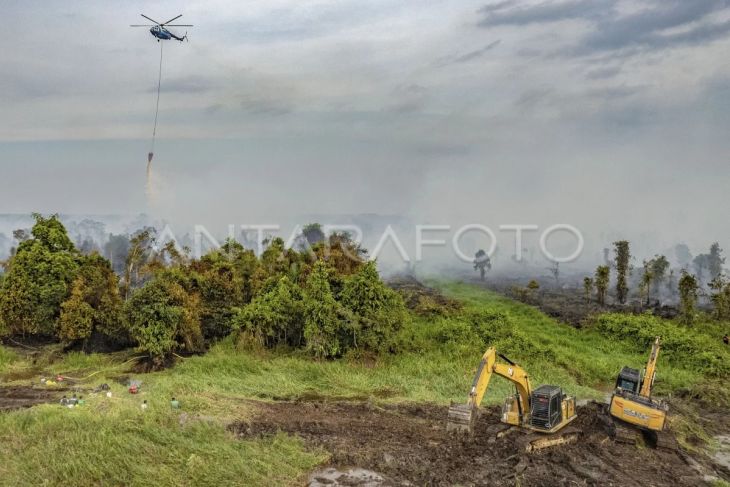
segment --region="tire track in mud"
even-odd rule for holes
[[[22,386],[12,386],[10,387],[0,387],[0,411],[8,411],[17,409],[28,408],[38,404],[57,402],[63,393],[69,389],[66,388],[44,389]]]
[[[497,407],[484,410],[477,421],[474,437],[456,437],[444,431],[448,407],[427,404],[375,405],[365,402],[336,402],[312,401],[271,403],[250,401],[257,411],[252,420],[230,424],[228,428],[240,438],[266,437],[281,431],[301,437],[307,444],[327,450],[331,455],[327,465],[338,469],[361,468],[381,474],[385,479],[381,485],[505,485],[553,486],[560,485],[651,485],[655,486],[704,485],[703,478],[686,462],[682,453],[614,443],[610,438],[598,404],[590,404],[579,408],[579,416],[575,424],[582,432],[580,440],[576,443],[529,454],[518,450],[516,438],[523,433],[517,431],[496,439],[496,432],[502,428]]]

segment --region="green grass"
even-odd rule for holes
[[[10,369],[11,367],[19,358],[17,354],[11,350],[0,346],[0,373],[3,373]]]
[[[581,386],[603,391],[610,391],[620,368],[624,365],[642,369],[648,359],[649,347],[644,350],[634,342],[607,337],[594,329],[580,330],[552,319],[535,308],[468,284],[432,282],[447,295],[464,301],[468,307],[504,312],[513,318],[519,329],[527,335],[532,342],[550,351],[555,357],[547,363],[528,355],[511,357],[530,371],[539,371],[535,378],[558,382],[563,374],[570,376],[566,387],[570,391],[572,380]],[[666,353],[660,353],[656,386],[659,394],[668,394],[679,389],[689,388],[706,380],[703,374],[678,358]]]
[[[224,428],[227,423],[249,417],[253,412],[247,398],[270,400],[315,397],[402,402],[428,402],[444,404],[464,401],[488,337],[531,374],[533,385],[556,384],[581,398],[602,398],[610,391],[620,366],[642,367],[649,352],[632,341],[609,338],[596,329],[579,330],[557,322],[534,308],[470,285],[446,282],[430,282],[449,296],[464,301],[464,310],[456,315],[415,319],[412,327],[404,332],[405,352],[370,363],[346,359],[318,362],[296,351],[248,351],[237,349],[233,337],[216,344],[206,355],[182,359],[172,370],[133,376],[143,381],[141,395],[130,396],[123,386],[110,381],[128,369],[129,352],[109,355],[72,353],[60,356],[54,348],[31,365],[29,358],[0,347],[0,380],[6,373],[59,373],[79,379],[86,388],[105,381],[112,384],[113,397],[89,396],[86,406],[69,410],[53,404],[0,415],[0,484],[108,484],[167,485],[231,484],[260,485],[301,484],[305,474],[326,459],[324,452],[308,450],[298,439],[281,435],[268,439],[237,440]],[[660,357],[657,387],[660,395],[697,387],[714,388],[699,371],[675,357],[663,353]],[[495,376],[485,399],[486,404],[500,403],[512,390],[510,383]],[[178,413],[169,409],[169,399],[174,396],[181,400],[184,413],[207,418],[181,426]],[[151,407],[144,413],[139,404],[146,398]],[[480,329],[492,320],[497,320],[493,330]],[[486,320],[471,325],[469,320],[475,316]],[[719,400],[730,396],[724,391]]]
[[[294,483],[327,457],[322,452],[307,452],[298,439],[281,435],[272,438],[250,441],[238,441],[218,422],[194,421],[182,426],[166,401],[149,392],[150,408],[145,412],[139,406],[144,395],[130,396],[117,387],[111,399],[104,396],[88,397],[86,405],[70,409],[52,405],[39,406],[27,411],[0,414],[0,485],[138,485],[161,486],[196,485],[281,485]]]

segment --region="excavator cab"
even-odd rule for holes
[[[617,378],[616,384],[616,388],[633,394],[638,394],[641,386],[641,375],[639,370],[624,366],[621,370]]]
[[[549,385],[543,385],[532,392],[530,419],[530,426],[538,430],[549,431],[554,430],[557,426],[562,426],[563,420],[563,401],[565,397],[560,387]],[[567,416],[571,417],[574,413]]]

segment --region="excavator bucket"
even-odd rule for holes
[[[463,433],[470,434],[473,432],[475,419],[477,414],[474,407],[470,404],[452,404],[449,409],[447,423],[447,432]]]

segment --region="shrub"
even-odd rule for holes
[[[341,319],[341,313],[340,306],[335,299],[330,287],[329,280],[330,270],[323,261],[317,261],[313,267],[312,271],[307,281],[307,285],[304,295],[304,335],[307,350],[317,358],[329,358],[338,356],[344,352],[340,343],[340,337],[347,334],[347,323]]]
[[[708,286],[714,291],[711,295],[710,298],[714,308],[713,314],[717,320],[730,320],[730,282],[722,275],[714,279]]]
[[[282,344],[295,347],[303,345],[304,306],[301,289],[285,276],[278,281],[275,287],[268,292],[255,298],[252,302],[239,311],[234,320],[234,325],[241,333],[253,338],[259,344],[270,347]]]
[[[591,325],[602,334],[607,337],[620,340],[633,345],[634,350],[638,353],[648,353],[656,336],[662,336],[662,354],[670,361],[678,365],[689,365],[695,370],[710,375],[719,376],[730,373],[730,354],[725,349],[721,341],[694,329],[689,329],[670,321],[661,319],[649,314],[633,315],[614,313],[607,313],[594,318]]]
[[[125,313],[132,337],[137,342],[139,351],[147,352],[156,363],[160,363],[171,353],[177,350],[194,352],[203,350],[203,339],[200,327],[200,318],[199,301],[196,296],[188,294],[181,284],[166,276],[158,276],[135,291],[125,305]]]
[[[358,348],[364,348],[374,351],[380,351],[393,350],[395,336],[409,317],[406,307],[400,295],[386,286],[381,280],[374,262],[367,262],[356,273],[346,278],[341,294],[341,303],[359,318],[359,328],[354,335],[354,341],[351,345]]]
[[[94,332],[98,332],[118,343],[125,343],[129,341],[129,335],[122,317],[122,302],[119,290],[119,279],[113,271],[109,261],[97,254],[82,258],[77,280],[81,290],[80,298],[92,309],[92,316],[91,329],[87,335],[80,333],[75,333],[77,339],[86,339]],[[66,333],[58,337],[65,340],[71,340],[74,333],[68,333],[73,325],[67,318],[65,325]],[[74,286],[78,285],[75,280]]]
[[[201,326],[203,335],[207,339],[220,338],[226,336],[233,330],[236,313],[236,309],[244,305],[244,295],[245,287],[244,280],[236,271],[233,263],[223,260],[213,263],[200,273],[196,273],[193,278],[193,289],[199,294],[201,302]]]
[[[58,335],[61,339],[69,341],[82,340],[89,338],[93,330],[94,310],[86,301],[87,289],[83,279],[79,277],[74,282],[70,298],[61,305],[61,310]]]

